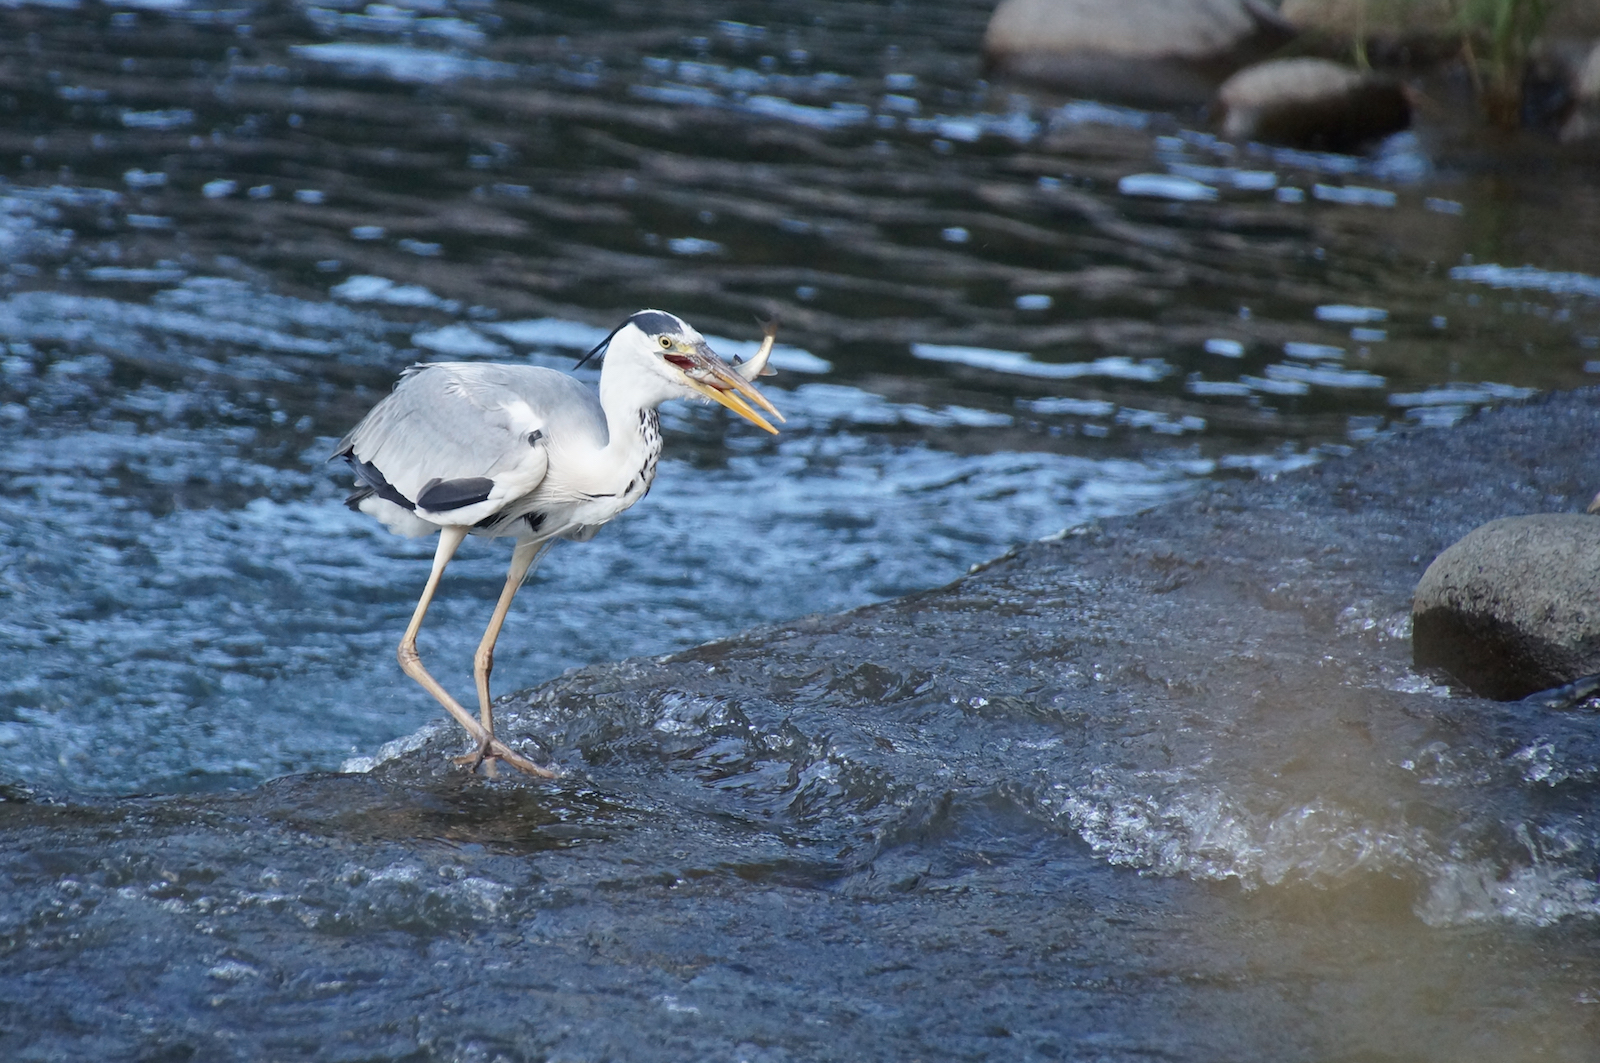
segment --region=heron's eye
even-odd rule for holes
[[[659,339],[660,344],[663,349],[671,349],[672,345],[672,341],[666,336],[661,336]]]

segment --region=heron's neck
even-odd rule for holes
[[[669,397],[660,384],[650,378],[624,372],[607,372],[612,363],[608,361],[602,370],[598,394],[607,420],[608,438],[604,468],[618,471],[626,480],[646,470],[651,477],[662,446],[657,407]]]

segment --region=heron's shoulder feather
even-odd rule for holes
[[[546,435],[581,436],[581,441],[604,447],[608,439],[605,415],[596,392],[582,382],[559,371],[543,367],[482,363],[434,363],[410,368],[388,400],[412,418],[420,417],[458,424],[475,417],[485,423],[513,422],[516,429],[542,428]]]

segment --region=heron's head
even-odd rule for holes
[[[753,385],[712,350],[700,333],[677,316],[660,310],[642,310],[630,316],[604,343],[607,366],[613,372],[625,371],[661,384],[660,398],[702,398],[717,402],[774,435],[778,431],[750,405],[750,401],[781,420],[781,415]]]

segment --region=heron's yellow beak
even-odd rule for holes
[[[687,352],[669,357],[685,374],[690,388],[736,413],[770,433],[777,434],[778,430],[745,401],[745,396],[771,414],[781,423],[784,419],[774,406],[749,382],[702,343]]]

